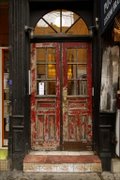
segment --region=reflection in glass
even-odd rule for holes
[[[34,35],[44,35],[53,34],[57,32],[55,30],[50,27],[52,26],[50,26],[42,19],[40,19],[40,20],[37,24],[34,31]],[[58,27],[57,29],[59,29]]]
[[[45,79],[46,70],[45,66],[46,67],[44,64],[42,65],[37,65],[37,78]]]
[[[69,34],[83,35],[88,35],[89,33],[88,29],[84,21],[80,18],[71,28],[70,27],[66,33]]]
[[[37,48],[36,53],[36,57],[38,63],[40,61],[45,62],[46,57],[45,48]]]
[[[50,78],[55,79],[56,75],[56,65],[50,64],[48,64],[48,69],[47,67],[48,71],[48,78]]]
[[[73,70],[72,65],[68,65],[68,69],[67,74],[68,79],[74,78],[73,77]]]
[[[86,69],[86,65],[78,65],[77,68],[77,78],[82,79],[86,78],[87,70]]]
[[[67,61],[68,63],[75,62],[76,62],[77,59],[76,56],[77,58],[76,49],[70,48],[68,49],[67,50]]]
[[[87,95],[87,82],[86,77],[84,80],[84,78],[80,80],[78,80],[78,95]]]
[[[50,95],[55,95],[56,93],[56,82],[52,81],[48,81],[50,82],[47,82],[47,94]]]
[[[80,80],[76,80],[72,81],[74,80],[68,81],[68,95],[82,95],[80,96],[84,95],[83,96],[87,95],[87,80],[86,79],[82,79]]]
[[[56,58],[55,60],[56,57],[56,54],[54,53],[56,53],[54,48],[49,48],[47,52],[47,60],[50,62],[55,62]]]
[[[68,81],[68,95],[77,95],[77,91],[76,90],[77,86],[76,85],[76,81],[75,80],[73,81]]]
[[[87,49],[85,49],[79,48],[77,52],[78,60],[79,63],[83,64],[87,64],[87,57],[88,59],[87,55],[88,57]]]

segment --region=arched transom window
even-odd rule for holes
[[[87,26],[82,18],[77,14],[71,11],[69,11],[61,9],[59,10],[52,11],[43,16],[37,23],[34,31],[34,35],[46,35],[61,34],[78,35],[89,35],[89,31]]]

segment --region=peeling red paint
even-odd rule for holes
[[[31,132],[32,136],[31,141],[33,149],[38,149],[47,150],[58,149],[60,145],[60,136],[63,136],[63,141],[72,142],[81,142],[85,143],[92,142],[92,80],[91,73],[92,69],[91,58],[91,48],[89,43],[63,43],[61,46],[62,55],[61,58],[64,58],[60,62],[60,43],[40,43],[32,45],[31,62],[31,76],[32,82],[31,105]],[[37,85],[36,80],[37,82],[36,53],[36,48],[48,48],[51,47],[55,48],[56,52],[56,97],[46,97],[48,96],[41,97],[37,95]],[[87,95],[83,97],[79,96],[68,96],[68,82],[67,71],[68,67],[67,56],[67,49],[70,48],[74,49],[78,48],[87,49],[88,54],[87,69]],[[61,123],[60,116],[62,109],[62,116],[63,134],[61,134],[60,127]],[[62,92],[62,98],[60,97]],[[63,78],[61,82],[61,77]]]

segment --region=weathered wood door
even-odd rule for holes
[[[31,141],[32,149],[45,150],[60,150],[58,149],[67,150],[90,150],[92,141],[92,92],[91,81],[92,77],[91,60],[91,48],[89,43],[38,43],[32,44],[31,59]]]
[[[64,43],[63,46],[63,85],[62,89],[63,93],[62,105],[63,109],[63,142],[62,140],[63,145],[63,149],[72,150],[89,150],[91,149],[92,137],[92,76],[91,55],[91,48],[89,43]]]

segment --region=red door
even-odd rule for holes
[[[88,43],[64,43],[63,46],[63,89],[62,87],[63,94],[63,98],[62,102],[63,106],[63,148],[69,150],[89,150],[91,149],[92,139],[92,84],[91,80],[92,80],[91,58],[91,51],[90,44]]]
[[[32,44],[31,67],[31,107],[31,139],[32,149],[45,150],[58,150],[62,148],[62,150],[87,150],[91,149],[92,137],[92,108],[91,79],[92,75],[91,64],[91,49],[89,43],[40,43],[38,44]]]

